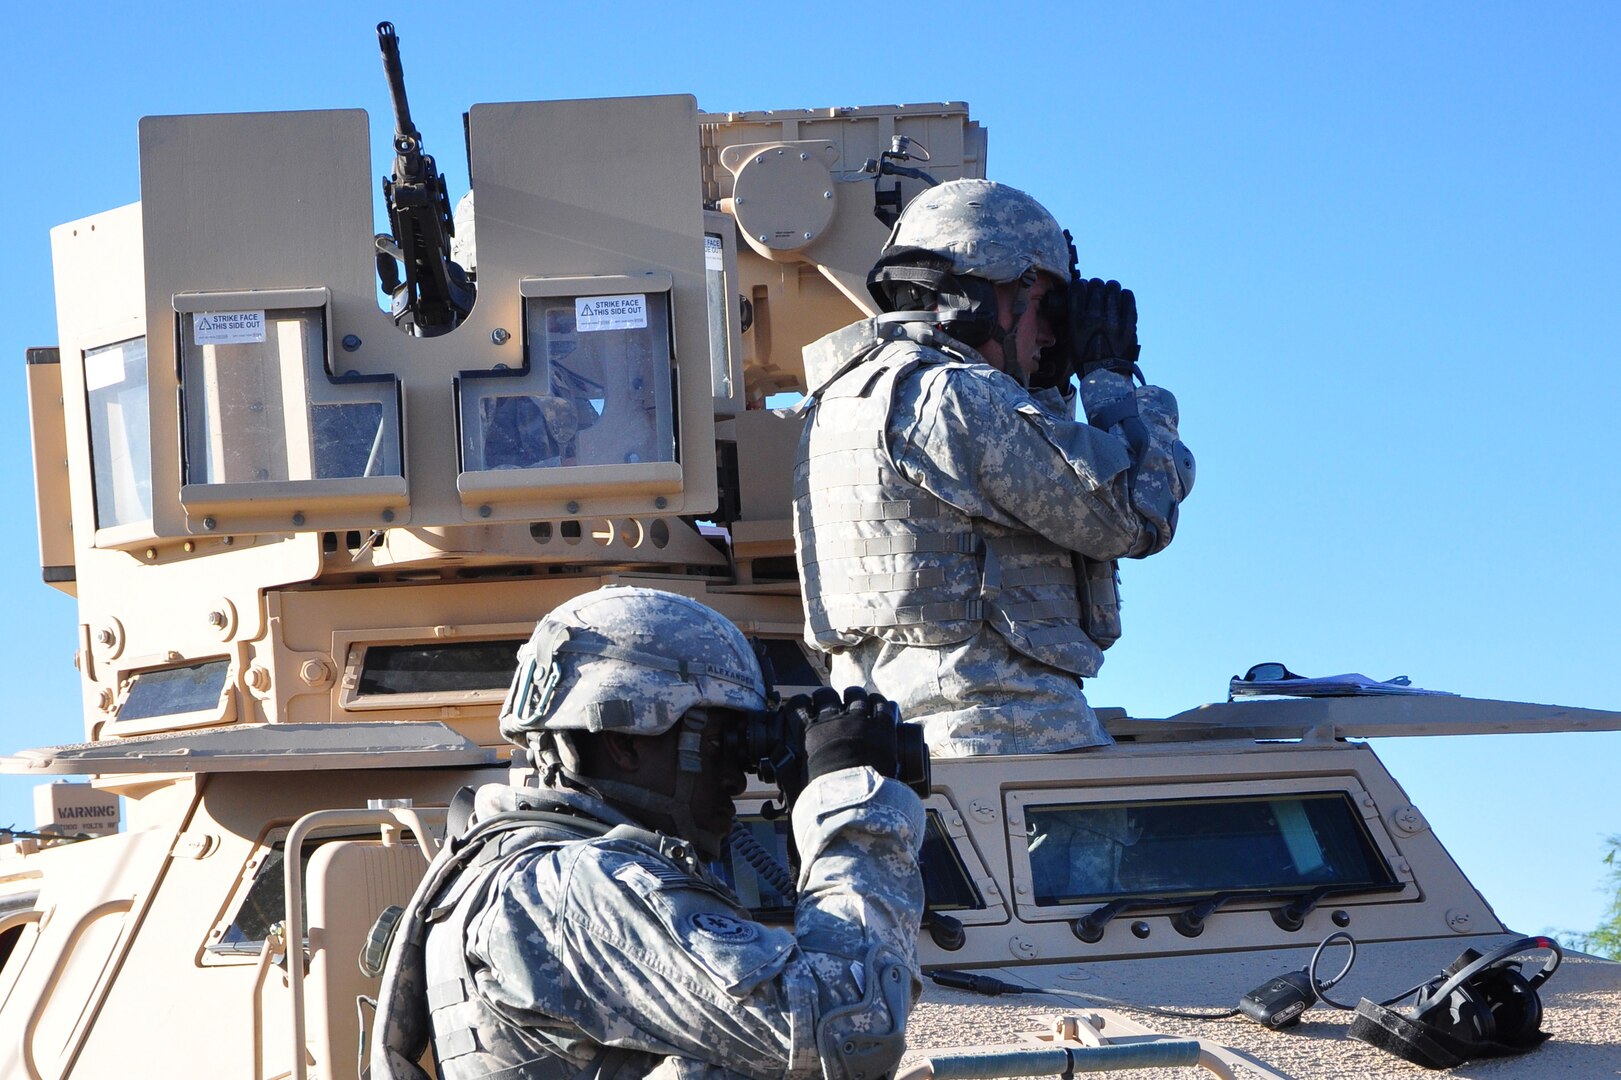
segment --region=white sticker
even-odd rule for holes
[[[645,293],[628,295],[580,297],[576,300],[575,322],[577,331],[582,333],[608,330],[639,329],[647,327],[647,307]]]
[[[264,310],[253,311],[213,312],[198,312],[193,314],[194,341],[199,345],[262,343],[266,338]]]
[[[124,379],[124,354],[122,346],[115,346],[85,355],[84,361],[84,378],[86,391],[91,392],[121,383]]]
[[[721,237],[709,234],[705,234],[705,270],[719,272],[724,270],[724,249]]]

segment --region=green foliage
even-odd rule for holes
[[[1603,920],[1594,930],[1585,933],[1563,932],[1558,935],[1562,943],[1574,949],[1621,961],[1621,857],[1621,834],[1609,836],[1606,841],[1610,849],[1603,861],[1608,868],[1608,883],[1615,891]]]

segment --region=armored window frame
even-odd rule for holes
[[[149,358],[146,335],[140,334],[82,350],[80,356],[84,382],[84,403],[90,447],[91,500],[98,546],[111,546],[120,538],[152,536],[153,506]],[[116,404],[125,425],[122,447],[131,472],[122,478],[112,470],[119,459],[111,443],[110,404]],[[108,380],[103,369],[115,354],[123,361],[119,379]],[[126,515],[119,512],[119,505],[132,489],[137,513]],[[132,440],[128,423],[130,415],[139,420],[139,437]],[[114,403],[102,392],[122,388],[126,392]],[[127,351],[139,344],[140,362],[132,365]],[[140,373],[138,383],[131,379],[132,367]],[[138,402],[123,399],[138,392]]]
[[[118,707],[106,729],[106,735],[128,736],[225,724],[235,720],[238,710],[236,675],[237,666],[231,656],[210,656],[128,669],[120,672]],[[220,671],[220,688],[217,701],[208,707],[178,712],[158,713],[126,718],[121,715],[132,693],[137,692],[142,676],[175,672],[191,669],[217,666]]]
[[[332,295],[325,287],[279,290],[178,293],[173,298],[181,441],[180,500],[192,532],[244,533],[345,528],[405,523],[408,516],[402,383],[396,375],[338,371],[332,333]],[[195,319],[211,312],[258,312],[267,326],[276,313],[306,324],[305,345],[296,360],[278,355],[275,373],[281,418],[278,425],[287,447],[286,478],[220,480],[198,469],[226,425],[216,403],[210,412],[209,382],[193,368],[211,362],[205,348],[233,347],[231,342],[194,342]],[[322,451],[317,410],[375,405],[378,411],[370,457],[361,475],[319,476],[321,463],[331,458]],[[274,442],[274,432],[267,429],[266,444]]]
[[[409,709],[435,709],[447,706],[468,707],[500,707],[510,685],[510,675],[499,687],[387,694],[362,692],[367,650],[376,647],[452,645],[513,640],[526,642],[533,629],[533,623],[507,623],[447,628],[413,627],[334,634],[332,656],[342,659],[343,671],[338,690],[338,706],[345,711],[358,712]]]
[[[251,901],[272,902],[261,910],[276,916],[268,926],[280,921],[285,909],[285,841],[292,826],[280,823],[266,830],[251,848],[218,917],[211,926],[201,953],[203,966],[221,966],[251,963],[263,949],[264,937],[246,933],[232,940],[231,935]],[[317,850],[328,843],[359,840],[378,842],[378,833],[361,829],[331,832],[309,837],[302,846],[301,860],[306,871]],[[300,875],[307,911],[309,876],[307,872]],[[417,847],[415,839],[403,838],[398,842]],[[306,925],[303,949],[310,944]]]
[[[454,382],[458,467],[457,488],[468,521],[564,519],[578,516],[578,499],[608,496],[674,496],[683,491],[684,435],[680,422],[680,383],[677,359],[676,295],[671,275],[661,270],[638,275],[604,275],[585,277],[530,277],[518,281],[523,307],[523,360],[520,366],[460,371]],[[654,398],[653,455],[638,461],[489,466],[488,425],[481,422],[479,404],[496,396],[486,392],[498,380],[508,380],[515,397],[555,396],[550,366],[531,358],[539,338],[530,315],[548,302],[635,295],[643,297],[646,324],[632,329],[647,329],[652,349],[646,372],[653,382],[645,391]],[[560,459],[572,438],[558,446]],[[475,459],[481,467],[468,467]]]
[[[1032,922],[1071,920],[1128,893],[1122,890],[1114,897],[1077,899],[1054,903],[1037,903],[1038,891],[1026,832],[1031,810],[1069,805],[1144,804],[1219,802],[1273,798],[1339,796],[1347,801],[1388,878],[1385,884],[1369,883],[1360,892],[1367,904],[1418,900],[1420,893],[1411,878],[1397,871],[1402,858],[1383,823],[1372,809],[1374,800],[1353,776],[1329,776],[1292,780],[1173,784],[1009,790],[1006,794],[1009,849],[1019,918]],[[1228,905],[1227,910],[1276,906],[1275,890],[1237,888],[1225,891],[1254,894],[1254,900],[1241,897]],[[1212,895],[1215,890],[1206,888],[1192,891],[1166,889],[1163,910],[1179,910],[1195,897]],[[1160,910],[1159,904],[1142,911]]]
[[[718,211],[706,210],[704,214],[706,295],[708,303],[711,386],[716,416],[732,416],[745,409],[745,398],[737,241],[737,227],[733,217]],[[711,245],[711,238],[719,245]]]

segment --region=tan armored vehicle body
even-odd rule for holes
[[[716,115],[677,97],[476,105],[467,120],[476,213],[476,303],[451,333],[401,334],[376,300],[367,117],[359,111],[147,118],[140,127],[142,200],[54,230],[60,345],[28,356],[44,577],[77,599],[86,743],[15,753],[4,767],[39,778],[90,777],[97,792],[124,797],[124,831],[68,844],[18,840],[0,856],[0,1075],[30,1078],[172,1076],[351,1078],[375,982],[357,964],[374,918],[407,897],[443,837],[446,803],[459,787],[505,777],[512,753],[494,727],[517,647],[540,614],[565,598],[613,581],[654,584],[710,603],[761,643],[785,692],[816,684],[822,669],[802,639],[787,491],[798,420],[762,407],[768,394],[801,389],[800,346],[869,312],[863,280],[893,212],[925,182],[892,169],[909,145],[927,146],[934,179],[984,175],[986,135],[959,104]],[[1206,1068],[1241,1076],[1402,1076],[1420,1069],[1345,1037],[1346,1014],[1315,1010],[1297,1031],[1150,1016],[1130,1006],[1221,1007],[1276,974],[1304,967],[1312,945],[1341,928],[1357,936],[1363,956],[1338,996],[1387,996],[1507,932],[1361,737],[1377,735],[1618,728],[1620,715],[1445,697],[1225,703],[1158,721],[1103,713],[1119,747],[1085,755],[936,760],[926,863],[932,914],[921,947],[926,968],[972,971],[1056,994],[996,1000],[932,986],[914,1021],[912,1059],[946,1061],[941,1047],[1014,1042],[1058,1017],[1069,1042],[1137,1038],[1144,1027],[1201,1038]],[[1616,1069],[1621,967],[1573,956],[1543,993],[1554,1041],[1525,1058],[1465,1066],[1464,1075],[1596,1075]],[[783,899],[741,862],[731,867],[744,900],[770,914]],[[777,842],[759,789],[743,802],[758,837]]]

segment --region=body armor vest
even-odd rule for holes
[[[481,910],[502,865],[539,849],[610,834],[608,826],[567,813],[519,809],[479,823],[448,845],[426,876],[402,918],[388,961],[378,1005],[378,1030],[373,1041],[371,1075],[378,1080],[429,1080],[417,1063],[431,1038],[439,1080],[610,1080],[621,1069],[639,1060],[633,1075],[642,1075],[662,1060],[651,1055],[596,1046],[562,1023],[553,1032],[538,1026],[518,1027],[500,1018],[477,993],[465,950],[469,920]],[[656,846],[662,837],[620,825],[616,831]]]
[[[944,365],[984,374],[929,345],[942,344],[933,329],[918,323],[873,323],[866,342],[817,396],[803,433],[794,483],[798,559],[805,591],[808,635],[822,649],[848,647],[873,638],[904,645],[941,646],[965,641],[989,625],[1017,651],[1054,668],[1082,676],[1093,676],[1101,663],[1101,650],[1084,632],[1072,553],[1038,534],[972,517],[908,480],[896,466],[888,442],[888,425],[899,384],[922,367]],[[842,331],[836,344],[848,348],[850,341]]]

